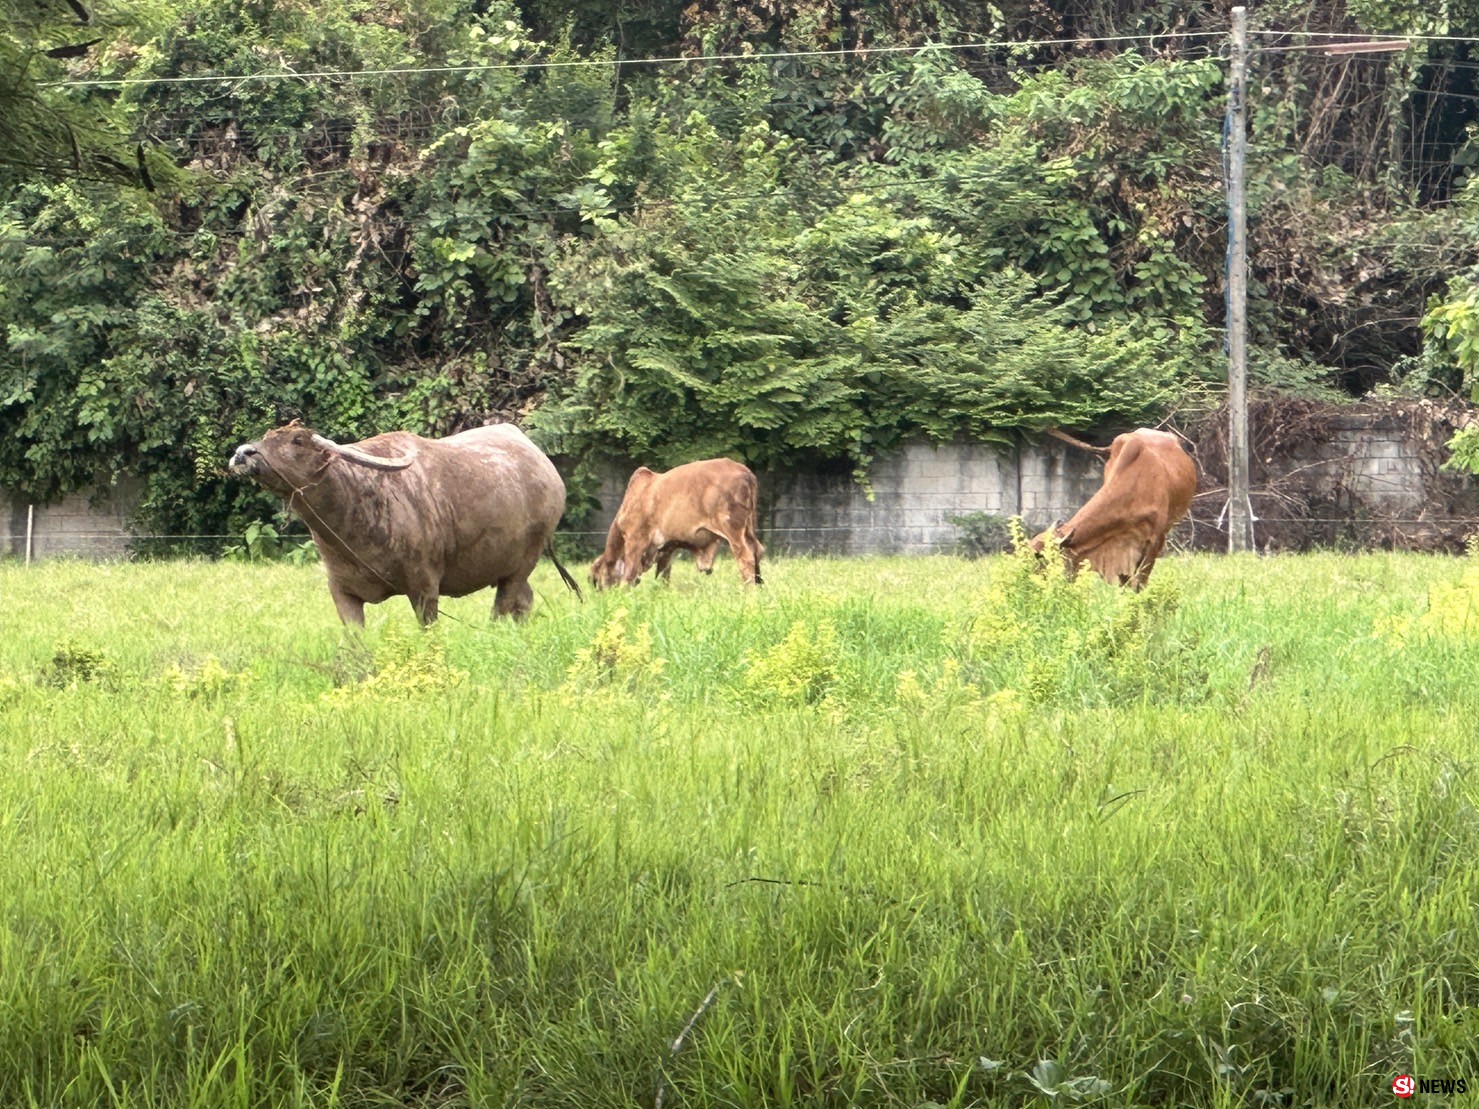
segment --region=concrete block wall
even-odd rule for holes
[[[73,493],[51,504],[35,504],[31,534],[32,558],[39,559],[61,556],[92,558],[115,558],[127,555],[129,534],[127,518],[138,502],[138,489],[133,483],[123,482],[97,494]],[[8,511],[0,512],[0,555],[24,559],[26,552],[28,502],[23,496],[8,496]]]
[[[872,500],[844,466],[833,470],[760,474],[760,535],[769,550],[836,554],[923,553],[954,550],[963,535],[949,517],[981,513],[1004,518],[1021,514],[1030,533],[1070,516],[1092,496],[1103,478],[1101,457],[1053,440],[1043,445],[1008,448],[979,443],[912,444],[876,462],[871,471]],[[1280,472],[1299,471],[1364,503],[1366,511],[1395,515],[1420,509],[1433,493],[1433,476],[1424,471],[1422,456],[1432,446],[1418,443],[1406,422],[1357,413],[1334,420],[1329,437],[1305,443],[1275,464]],[[79,494],[36,508],[33,556],[120,557],[128,553],[127,517],[139,500],[135,485],[122,481],[97,498]],[[597,494],[601,507],[588,526],[594,540],[604,534],[619,505],[632,466],[612,467]],[[0,500],[0,556],[24,557],[26,502],[10,496],[8,513]]]
[[[961,531],[949,518],[976,513],[1005,517],[1021,514],[1030,530],[1040,528],[1071,515],[1098,489],[1102,476],[1102,461],[1095,455],[1062,444],[1009,450],[974,442],[940,445],[912,444],[876,463],[869,474],[873,497],[846,472],[761,473],[760,532],[768,550],[845,555],[950,551],[959,543]],[[631,468],[616,468],[602,484],[598,497],[602,508],[593,518],[592,531],[604,532],[618,508]]]
[[[1341,489],[1360,502],[1368,512],[1394,516],[1421,511],[1432,495],[1431,476],[1424,472],[1419,445],[1413,441],[1413,433],[1402,420],[1364,414],[1352,414],[1331,420],[1332,430],[1328,438],[1304,444],[1296,450],[1283,468],[1287,471],[1299,471],[1333,493]]]
[[[1334,437],[1331,454],[1343,472],[1344,483],[1350,492],[1378,512],[1389,513],[1420,509],[1427,495],[1420,459],[1412,454],[1402,429],[1377,425],[1364,428],[1354,427],[1340,428]]]

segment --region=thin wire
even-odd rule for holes
[[[1479,95],[1471,94],[1457,93],[1439,90],[1411,89],[1409,95],[1422,95],[1432,97],[1441,97],[1471,101],[1479,101]]]
[[[1353,43],[1376,42],[1388,42],[1404,40],[1419,41],[1479,43],[1479,37],[1461,36],[1427,35],[1401,33],[1374,35],[1368,35],[1361,39],[1359,32],[1330,32],[1299,30],[1280,31],[1276,30],[1249,30],[1250,35],[1301,37],[1331,39],[1342,39]],[[1323,45],[1312,48],[1324,49]]]
[[[1222,37],[1222,32],[1207,31],[1013,41],[979,41],[955,44],[931,43],[920,46],[868,46],[839,50],[786,51],[761,54],[721,54],[611,59],[580,59],[565,61],[492,63],[460,66],[441,66],[208,75],[144,78],[109,78],[45,82],[41,87],[117,87],[215,82],[288,80],[443,73],[467,73],[642,65],[686,64],[735,61],[763,62],[805,58],[865,59],[872,54],[913,54],[931,50],[965,50],[1031,48],[1060,45],[1083,46],[1107,43]]]
[[[1468,61],[1459,59],[1433,58],[1418,63],[1418,68],[1465,70],[1472,70],[1479,69],[1479,62]]]
[[[1310,517],[1300,516],[1257,516],[1257,523],[1317,523],[1380,527],[1407,524],[1429,524],[1440,525],[1479,524],[1479,516],[1463,517],[1459,516],[1404,518]],[[92,533],[71,533],[55,536],[35,535],[36,541],[50,545],[61,544],[80,539],[108,540],[122,542],[150,540],[245,540],[243,535],[138,535],[116,532],[96,532]],[[892,525],[861,524],[852,526],[842,525],[786,527],[767,527],[760,529],[763,535],[796,534],[895,532],[905,530]],[[591,531],[556,530],[555,535],[566,538],[599,538],[608,535],[607,530]],[[312,541],[307,534],[287,534],[278,536],[280,541]],[[24,535],[0,536],[0,544],[22,540]],[[1196,519],[1196,526],[1212,526],[1207,520]],[[942,522],[936,525],[942,528],[947,525]]]

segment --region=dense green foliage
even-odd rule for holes
[[[653,1106],[750,1106],[1283,1105],[1382,1105],[1394,1075],[1474,1076],[1479,930],[1472,902],[1479,847],[1472,736],[1479,705],[1479,575],[1467,560],[1390,556],[1163,560],[1142,595],[1031,572],[1015,559],[773,560],[764,590],[741,590],[727,565],[705,580],[680,561],[672,585],[601,594],[579,606],[544,568],[533,618],[522,627],[488,622],[488,594],[447,602],[447,621],[422,636],[402,599],[373,610],[364,643],[344,639],[318,569],[256,564],[0,566],[8,606],[0,650],[0,888],[0,1101],[7,1105]]]
[[[0,182],[0,486],[42,497],[131,474],[145,481],[144,520],[158,532],[238,531],[271,501],[222,477],[234,444],[292,415],[351,439],[396,425],[439,434],[496,416],[523,420],[576,465],[621,453],[659,464],[723,452],[765,467],[847,460],[858,470],[905,438],[1005,438],[1046,426],[1129,425],[1197,400],[1219,375],[1223,220],[1219,145],[1224,93],[1217,12],[904,5],[589,5],[429,0],[408,11],[379,0],[268,4],[242,0],[154,0],[94,18],[98,42],[73,59],[46,59],[42,24],[12,25],[0,40],[25,65],[29,134],[73,149],[66,111],[97,119],[99,154],[148,147],[155,193],[125,174],[101,181],[53,158]],[[1432,42],[1394,58],[1334,62],[1306,51],[1258,56],[1252,134],[1255,369],[1272,386],[1462,385],[1465,353],[1435,338],[1423,350],[1416,318],[1473,255],[1479,198],[1454,186],[1468,159],[1462,44]],[[1461,4],[1443,17],[1354,3],[1262,12],[1260,28],[1416,30],[1461,35],[1479,28]],[[960,49],[939,45],[1163,31],[1172,26],[1208,38]],[[754,53],[756,60],[638,64],[638,58]]]

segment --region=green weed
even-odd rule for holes
[[[757,651],[747,657],[744,687],[753,697],[805,704],[816,704],[827,699],[836,690],[839,674],[839,660],[841,649],[836,629],[832,622],[823,620],[813,628],[804,621],[794,622],[783,640],[766,649]]]
[[[42,683],[50,687],[75,689],[81,684],[112,685],[119,677],[116,662],[102,649],[89,646],[67,639],[59,644],[47,665],[42,670],[40,676]]]
[[[351,667],[361,670],[362,677],[339,684],[321,695],[325,703],[342,706],[368,699],[388,702],[405,701],[447,694],[462,684],[468,677],[468,671],[457,668],[447,661],[445,644],[441,630],[437,627],[423,633],[404,630],[400,625],[390,624],[385,629],[377,645],[366,654],[362,651],[351,651]]]
[[[631,630],[628,625],[630,611],[623,607],[615,610],[595,634],[589,645],[578,650],[568,672],[568,683],[574,687],[587,686],[614,686],[630,690],[660,677],[666,663],[665,659],[654,656],[651,630],[645,623]]]

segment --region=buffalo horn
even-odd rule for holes
[[[399,470],[410,466],[413,460],[410,456],[401,456],[388,458],[374,455],[350,446],[338,444],[320,435],[314,435],[312,441],[316,446],[333,452],[363,465],[380,470]]]

